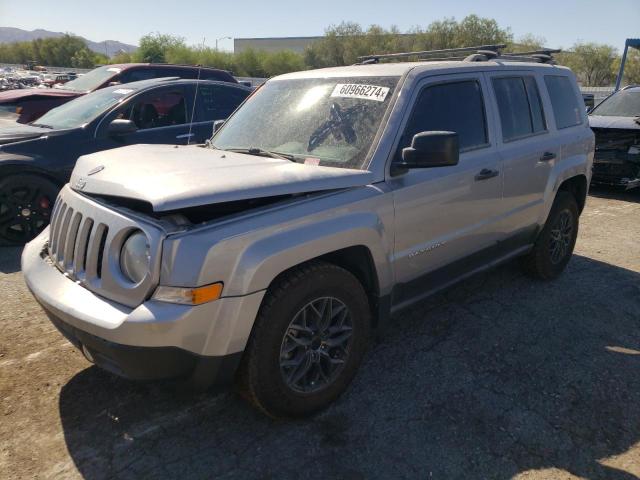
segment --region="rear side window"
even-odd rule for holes
[[[546,127],[539,94],[534,77],[509,77],[507,78],[493,78],[493,85],[498,106],[502,130],[503,140],[508,141],[527,136],[544,131]]]
[[[545,76],[545,83],[547,87],[551,101],[556,123],[556,127],[560,129],[582,124],[582,111],[578,103],[574,89],[569,78],[564,76]]]
[[[135,69],[131,70],[127,70],[122,73],[122,83],[126,83],[138,81],[151,79],[156,77],[154,70],[150,69]]]
[[[400,150],[405,147],[409,146],[414,135],[424,131],[452,131],[458,133],[461,151],[488,145],[484,104],[480,84],[474,80],[435,85],[427,87],[420,93],[405,132],[401,140]]]
[[[248,96],[250,92],[238,88],[228,87],[220,85],[200,85],[197,90],[198,117],[197,121],[209,121],[226,119],[244,100]]]

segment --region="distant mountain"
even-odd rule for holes
[[[62,37],[65,33],[38,29],[31,31],[10,27],[0,27],[0,43],[10,43],[24,41],[29,41],[40,38],[55,38]],[[107,40],[100,42],[96,42],[80,37],[86,43],[89,49],[96,52],[112,56],[122,50],[126,52],[132,52],[136,50],[136,46],[124,43],[114,40]]]

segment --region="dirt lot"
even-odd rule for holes
[[[539,283],[522,276],[515,263],[476,277],[404,313],[374,346],[350,390],[331,408],[309,421],[275,422],[265,418],[229,392],[192,395],[166,385],[130,383],[93,368],[53,328],[28,293],[19,271],[19,249],[0,250],[0,478],[7,478],[253,478],[426,478],[565,479],[586,478],[635,479],[640,477],[640,193],[591,196],[583,216],[576,254],[564,276],[552,283]]]

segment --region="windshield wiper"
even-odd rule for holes
[[[54,129],[54,127],[50,125],[37,123],[31,123],[30,125],[32,126],[49,129]]]
[[[274,158],[296,162],[295,158],[293,155],[271,151],[255,147],[249,148],[234,148],[224,149],[222,150],[238,153],[242,153],[251,155],[267,157]]]

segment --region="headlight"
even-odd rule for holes
[[[137,231],[130,235],[123,245],[120,256],[120,267],[123,274],[133,283],[138,283],[143,280],[149,271],[150,263],[150,247],[149,242],[145,234],[141,231]]]

